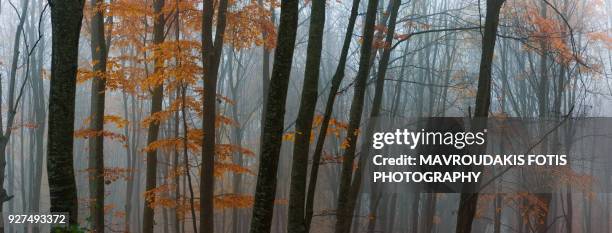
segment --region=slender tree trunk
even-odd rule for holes
[[[220,0],[217,18],[215,37],[213,42],[212,30],[214,7],[214,0],[205,0],[203,12],[202,43],[203,71],[204,94],[203,99],[203,110],[202,129],[204,132],[202,148],[202,161],[200,183],[200,192],[201,196],[200,205],[200,231],[203,233],[214,233],[214,212],[213,208],[214,192],[214,172],[215,150],[215,140],[216,98],[217,78],[226,24],[226,13],[228,4],[228,0]]]
[[[384,82],[390,58],[391,50],[389,46],[385,46],[382,53],[378,67],[379,68],[376,76],[376,80],[374,98],[372,104],[372,109],[370,113],[370,120],[367,125],[364,138],[369,138],[374,133],[376,120],[380,115],[383,97],[384,87]],[[360,192],[363,170],[367,165],[368,156],[370,153],[370,148],[368,143],[362,143],[360,153],[365,156],[360,157],[358,164],[348,195],[347,214],[353,214],[355,207],[355,203]],[[388,31],[385,38],[385,45],[391,45],[393,41],[393,36],[395,33],[396,21],[401,3],[399,0],[394,0],[389,3],[390,17],[388,25]]]
[[[501,233],[501,211],[503,207],[501,207],[501,195],[497,194],[496,195],[494,207],[494,212],[495,210],[494,216],[494,220],[493,233]]]
[[[192,221],[193,233],[198,233],[197,228],[194,199],[194,191],[191,176],[191,172],[188,155],[188,149],[187,145],[188,141],[187,139],[188,135],[188,130],[187,132],[188,127],[187,120],[186,115],[187,117],[186,102],[186,88],[184,85],[181,89],[182,107],[181,106],[182,118],[182,122],[184,130],[183,133],[183,157],[186,174],[186,178],[187,184],[183,186],[188,186],[190,196],[189,201],[191,213]],[[183,231],[186,229],[183,227]]]
[[[263,128],[263,134],[260,152],[260,159],[253,212],[250,233],[265,233],[270,232],[271,225],[274,207],[274,201],[276,192],[278,163],[284,124],[284,117],[287,93],[294,52],[298,18],[298,0],[287,0],[281,2],[281,12],[276,51],[274,57],[274,62],[265,111],[265,116]]]
[[[93,201],[90,204],[90,216],[93,228],[93,232],[104,232],[104,155],[103,151],[104,143],[104,138],[102,133],[104,129],[104,118],[106,77],[103,76],[106,74],[107,49],[105,39],[104,18],[102,6],[103,0],[91,0],[90,4],[93,14],[91,21],[91,49],[93,68],[93,72],[97,75],[92,79],[91,108],[91,122],[90,129],[97,133],[89,138],[89,163],[90,199]]]
[[[175,41],[180,43],[181,28],[180,25],[181,17],[180,13],[179,0],[175,0],[176,16],[177,19],[175,23]],[[180,163],[180,154],[179,147],[175,145],[173,155],[173,168],[174,172],[180,171],[181,164]],[[174,118],[174,133],[174,138],[179,139],[180,135],[180,113],[183,111],[175,111]],[[179,210],[175,207],[173,211],[173,216],[174,232],[179,233],[180,231],[180,224],[181,220],[179,214]],[[180,198],[180,175],[175,175],[174,180],[175,187],[174,190],[174,200],[179,204]],[[182,102],[181,109],[185,107],[184,98],[182,98],[181,94],[185,84],[181,82],[180,84],[180,88],[177,88],[175,92],[175,98],[177,101],[180,97]],[[175,56],[175,67],[181,67],[182,63],[181,62],[180,56]],[[180,54],[182,49],[178,45],[178,54]],[[194,227],[194,233],[198,232],[197,231],[197,227]],[[183,141],[187,139],[184,137]]]
[[[31,179],[31,190],[29,208],[30,211],[35,213],[40,211],[39,206],[40,208],[43,169],[44,153],[44,136],[46,125],[46,113],[44,88],[41,74],[42,66],[42,61],[38,60],[42,58],[42,52],[44,51],[44,47],[39,47],[37,53],[35,61],[35,68],[32,77],[32,86],[33,92],[32,97],[35,108],[34,112],[34,116],[37,126],[34,133],[35,152],[34,157],[30,163],[34,169],[34,174]],[[34,228],[33,232],[38,233],[38,228]],[[41,39],[40,45],[44,45]]]
[[[544,34],[544,38],[540,38],[541,53],[540,54],[540,78],[537,92],[539,116],[542,120],[546,120],[549,116],[549,86],[550,86],[548,78],[548,44],[549,42],[546,34]],[[538,233],[544,233],[548,231],[548,218],[550,211],[550,205],[553,196],[549,193],[540,193],[535,195],[542,204],[545,211],[543,212],[542,221],[538,221],[536,225],[536,229]],[[541,9],[540,14],[545,20],[547,17],[547,6],[545,2],[541,2]],[[542,149],[546,150],[550,142],[549,140],[545,140],[542,144]],[[591,222],[586,223],[586,232],[590,233]],[[541,130],[545,130],[543,126]]]
[[[332,79],[331,87],[327,98],[323,120],[320,127],[313,157],[307,193],[305,211],[305,220],[306,232],[308,232],[312,221],[314,201],[317,180],[321,157],[331,117],[336,96],[343,78],[349,49],[352,38],[360,0],[353,0],[352,7],[346,32],[338,64]]]
[[[309,29],[309,33],[305,71],[301,100],[295,127],[295,141],[293,149],[293,159],[292,163],[288,223],[287,232],[292,233],[306,233],[305,212],[305,200],[309,149],[313,118],[317,102],[318,92],[319,69],[321,60],[322,44],[325,21],[325,0],[313,0],[312,4]]]
[[[236,69],[236,78],[234,75],[234,60],[231,58],[234,57],[234,49],[230,49],[228,61],[229,78],[228,76],[229,84],[229,90],[231,94],[231,98],[236,99],[240,98],[239,90],[240,86],[240,80],[239,78],[241,70],[240,65]],[[243,212],[237,208],[233,208],[231,213],[232,217],[231,225],[233,233],[237,233],[241,232],[241,227],[243,223],[240,215]],[[242,192],[242,174],[234,173],[232,179],[233,194],[238,194]],[[236,145],[241,145],[243,136],[243,128],[240,126],[232,128],[232,143]],[[240,112],[238,104],[232,104],[231,107],[232,118],[240,125]],[[242,153],[238,151],[234,153],[233,163],[239,166],[243,166]],[[240,62],[240,57],[237,61]]]
[[[548,67],[548,60],[547,56],[548,52],[548,39],[544,32],[544,37],[540,39],[541,52],[540,55],[540,77],[537,94],[538,100],[539,117],[547,117],[549,110],[548,106],[549,92]],[[541,9],[540,13],[542,18],[547,19],[547,7],[546,3],[542,1],[541,4]]]
[[[487,0],[487,9],[485,21],[484,35],[482,41],[482,51],[475,107],[475,117],[480,118],[487,118],[489,112],[491,97],[491,78],[493,57],[500,12],[505,0]],[[475,189],[474,185],[465,185],[466,192],[461,194],[458,213],[457,216],[456,233],[470,233],[475,215],[479,196]]]
[[[127,232],[131,232],[131,216],[132,206],[131,201],[132,203],[133,184],[135,179],[132,175],[127,178],[126,183],[125,209],[125,215],[124,220],[125,224],[124,229]],[[124,134],[127,136],[128,140],[125,147],[126,151],[127,168],[129,169],[132,174],[135,172],[133,169],[135,161],[133,160],[131,151],[132,151],[131,145],[132,137],[137,136],[130,134],[129,124],[124,125]],[[123,103],[124,119],[129,119],[127,93],[123,92],[122,95],[123,99]]]
[[[338,197],[338,201],[335,230],[336,233],[349,233],[352,217],[352,209],[350,205],[349,195],[351,187],[353,169],[353,165],[357,143],[357,133],[360,125],[366,88],[370,67],[370,58],[372,54],[374,26],[376,18],[376,8],[378,4],[378,0],[369,0],[368,3],[363,34],[363,44],[361,48],[361,53],[357,75],[354,86],[354,94],[349,115],[349,124],[345,140],[348,144],[343,156],[343,160],[341,177]]]
[[[262,104],[260,125],[261,127],[260,134],[260,138],[263,137],[263,128],[265,117],[266,106],[270,79],[270,50],[265,42],[262,46],[262,54],[263,58],[262,63]],[[274,9],[271,3],[270,9],[271,13],[271,20],[274,21]],[[268,36],[267,31],[263,30],[262,36],[266,42],[265,38]],[[258,4],[263,8],[264,7],[263,0],[258,0]]]
[[[164,6],[164,0],[154,0],[153,3],[154,16],[153,35],[153,45],[160,45],[164,40],[165,16],[162,10]],[[146,193],[150,192],[156,188],[157,184],[157,149],[146,152]],[[163,83],[158,83],[153,87],[150,114],[152,115],[161,111],[162,110],[163,94]],[[154,229],[154,210],[150,203],[145,202],[143,216],[142,232],[147,233],[152,233]],[[148,128],[147,145],[149,145],[158,140],[160,126],[158,121],[152,121]],[[160,76],[163,71],[164,61],[156,51],[154,51],[154,73]],[[152,193],[148,193],[151,195],[156,195]]]
[[[8,173],[8,188],[7,193],[15,193],[15,160],[16,156],[8,156],[8,163],[9,165],[7,173]],[[16,140],[11,140],[11,150],[10,155],[16,155]],[[11,201],[7,204],[9,204],[9,209],[10,214],[15,212],[15,201]],[[23,137],[24,133],[23,126],[23,114],[21,114],[20,121],[21,126],[20,129],[20,137],[24,138]],[[23,144],[24,140],[22,138],[21,142],[20,155],[22,157],[24,156],[23,149]],[[8,228],[8,232],[13,232],[13,226],[9,224]],[[23,104],[21,110],[23,111]]]

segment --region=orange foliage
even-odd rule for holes
[[[236,164],[230,163],[215,163],[214,172],[215,177],[220,177],[226,172],[231,172],[237,174],[245,174],[256,175],[252,171],[245,167]]]
[[[217,144],[215,150],[216,155],[220,158],[223,159],[228,159],[234,153],[239,153],[243,155],[254,157],[255,153],[252,151],[246,148],[242,147],[238,145],[230,144]]]
[[[224,194],[222,195],[216,195],[214,199],[214,207],[218,209],[231,208],[248,208],[252,206],[254,201],[254,199],[252,196],[248,196],[235,194]]]
[[[19,125],[15,125],[10,129],[13,130],[13,131],[16,130],[23,128],[28,129],[34,129],[38,128],[38,124],[31,122],[27,122],[29,123],[24,123]]]
[[[225,39],[225,42],[232,45],[236,49],[248,48],[254,45],[259,46],[264,46],[268,49],[273,49],[276,45],[276,29],[270,18],[271,14],[269,10],[262,7],[255,0],[237,10],[229,10],[227,16],[227,31]]]
[[[102,136],[106,138],[108,138],[112,140],[116,140],[124,144],[127,140],[127,136],[126,136],[122,134],[112,132],[105,130],[99,131],[88,129],[79,129],[81,130],[76,130],[74,133],[74,137],[77,138],[84,138],[86,139],[91,137]]]
[[[170,208],[178,206],[176,200],[166,197],[168,192],[173,191],[174,186],[170,184],[162,184],[153,189],[145,191],[143,195],[145,199],[145,203],[149,206],[153,208],[164,207],[168,207]]]
[[[202,56],[200,36],[202,12],[201,1],[189,0],[174,2],[167,2],[161,11],[168,16],[165,30],[169,32],[164,42],[153,45],[152,40],[153,11],[149,1],[141,0],[115,0],[98,6],[108,16],[113,16],[112,26],[106,24],[107,32],[111,40],[106,73],[94,73],[92,68],[96,61],[80,64],[78,71],[78,83],[84,83],[95,77],[105,78],[108,91],[121,91],[141,99],[150,98],[150,91],[155,87],[163,84],[166,98],[162,111],[147,116],[140,122],[133,122],[135,128],[145,128],[153,124],[164,125],[178,114],[188,120],[185,137],[161,138],[141,148],[143,152],[158,150],[169,152],[182,151],[185,146],[191,158],[201,152],[202,140],[206,133],[192,123],[200,121],[203,112],[202,105]],[[236,49],[245,49],[254,46],[263,46],[269,50],[276,46],[276,30],[271,18],[270,5],[277,7],[278,1],[266,1],[263,7],[253,1],[230,0],[230,5],[227,17],[227,29],[224,42]],[[248,168],[232,163],[233,156],[255,156],[254,152],[240,145],[228,144],[218,144],[215,148],[215,176],[221,176],[226,173],[255,174]],[[176,208],[180,216],[190,210],[189,204],[185,197],[170,197],[169,193],[174,192],[175,184],[162,184],[154,189],[144,192],[146,203],[154,208]],[[253,197],[233,194],[215,196],[215,207],[219,209],[228,208],[246,208],[252,205]],[[99,132],[88,129],[80,129],[75,132],[75,137],[84,138],[102,136],[123,142],[127,141],[127,136],[105,130]],[[111,183],[119,179],[128,179],[131,171],[121,168],[108,168],[104,170],[105,182]],[[234,119],[218,114],[215,123],[216,127],[240,127],[239,123]],[[111,124],[118,128],[125,128],[130,122],[116,115],[107,115],[104,119],[105,124]],[[167,179],[186,175],[190,169],[184,166],[179,166],[166,173]],[[234,105],[236,101],[217,93],[216,98],[220,105]],[[178,21],[180,37],[176,38],[173,31]],[[86,20],[91,17],[92,9],[87,9]],[[185,98],[176,95],[185,88]],[[160,69],[152,69],[153,64],[161,64]],[[194,161],[187,161],[189,166],[197,167]],[[90,118],[86,118],[83,125],[89,125]],[[181,18],[173,18],[178,10]],[[117,215],[126,214],[117,212]]]

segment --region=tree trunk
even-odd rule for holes
[[[91,9],[94,11],[91,20],[91,50],[94,76],[92,80],[91,107],[91,122],[90,129],[97,133],[89,138],[89,157],[90,205],[90,210],[93,232],[104,232],[104,155],[103,151],[104,143],[104,138],[102,133],[104,129],[104,118],[106,77],[107,49],[105,41],[104,17],[102,8],[103,0],[91,0]]]
[[[488,117],[491,98],[491,78],[493,57],[496,39],[497,29],[499,21],[499,15],[502,7],[505,0],[487,0],[487,10],[486,14],[484,34],[482,42],[482,51],[475,107],[475,117],[480,118],[484,118]],[[479,196],[475,189],[474,185],[465,185],[466,192],[461,194],[458,213],[457,216],[456,233],[470,233],[475,215]]]
[[[153,35],[153,45],[160,45],[164,40],[165,16],[162,11],[164,4],[164,0],[154,0],[153,3],[154,16]],[[157,150],[147,151],[146,160],[146,192],[150,192],[156,188],[157,178]],[[153,89],[152,96],[150,114],[152,115],[162,110],[163,94],[163,83],[157,83]],[[154,209],[152,208],[151,203],[145,203],[143,213],[143,217],[142,232],[147,233],[152,233],[154,228]],[[159,128],[160,126],[158,121],[152,121],[148,128],[147,142],[147,146],[158,140]],[[154,62],[154,73],[160,75],[163,71],[164,61],[156,51],[153,52]]]
[[[262,63],[262,104],[260,124],[261,128],[260,133],[260,138],[263,137],[263,128],[265,117],[265,111],[266,111],[265,107],[267,103],[267,98],[269,86],[270,78],[270,50],[267,46],[265,42],[264,43],[262,46],[262,54],[263,58]],[[271,20],[274,21],[274,9],[271,3],[270,7],[271,15]],[[264,29],[262,33],[262,37],[266,42],[266,37],[268,36],[267,32]],[[263,0],[258,0],[258,4],[263,8],[264,7]]]
[[[131,175],[127,178],[126,183],[125,209],[125,215],[124,220],[125,224],[124,229],[127,232],[131,232],[131,219],[133,186],[135,178]],[[136,162],[133,158],[132,151],[132,138],[137,136],[134,134],[130,134],[130,125],[126,124],[124,127],[124,134],[127,136],[128,140],[126,143],[127,146],[125,147],[126,151],[127,168],[131,170],[132,175],[135,172],[133,169]],[[123,99],[123,103],[124,119],[129,119],[127,93],[123,92],[122,95]]]
[[[314,199],[320,162],[321,157],[327,134],[327,131],[333,110],[335,99],[341,83],[344,77],[344,72],[349,49],[351,42],[356,19],[358,12],[359,4],[360,0],[353,0],[351,12],[349,18],[347,29],[344,39],[338,65],[332,79],[329,93],[327,99],[324,113],[317,140],[313,157],[307,193],[305,211],[305,220],[306,232],[309,232],[311,222],[312,222]]]
[[[226,24],[226,15],[228,0],[220,0],[217,18],[217,24],[214,41],[213,40],[212,26],[213,22],[214,4],[214,0],[205,0],[203,11],[202,44],[203,70],[203,81],[204,85],[202,130],[204,131],[202,150],[202,160],[200,184],[201,201],[200,202],[200,231],[203,233],[214,233],[214,215],[213,211],[214,189],[215,134],[216,104],[216,93],[218,70],[221,55]]]
[[[362,113],[365,94],[370,67],[370,58],[372,54],[374,26],[376,18],[376,8],[378,4],[378,0],[369,0],[366,15],[363,34],[363,44],[361,48],[361,53],[359,63],[359,67],[354,87],[354,94],[349,116],[349,124],[346,137],[345,139],[348,145],[343,156],[342,170],[338,197],[338,201],[335,230],[336,233],[348,233],[350,229],[352,214],[348,196],[350,191],[353,171],[353,165],[357,143],[357,134],[361,120]]]
[[[236,99],[240,98],[239,92],[240,82],[239,77],[234,80],[233,71],[233,60],[228,62],[229,73],[230,75],[228,79],[230,83],[230,91],[232,95],[231,98]],[[231,224],[233,233],[237,233],[241,232],[241,213],[240,209],[234,208],[232,211],[232,222]],[[232,183],[233,193],[237,194],[241,193],[242,181],[242,174],[237,173],[233,175]],[[232,134],[232,143],[236,145],[241,145],[243,136],[243,129],[240,127],[233,127]],[[232,118],[241,125],[240,122],[240,113],[239,106],[236,104],[231,105]],[[242,152],[235,152],[233,162],[239,166],[243,166]],[[240,65],[236,69],[237,76],[240,76]],[[229,57],[233,57],[234,52],[231,48]]]
[[[287,93],[295,45],[298,16],[298,0],[287,0],[281,2],[281,13],[277,39],[278,43],[274,57],[274,62],[267,101],[265,109],[262,141],[260,150],[261,151],[253,212],[250,233],[266,233],[270,231],[274,207],[274,202],[276,191],[278,163],[284,124],[284,117]]]
[[[391,50],[390,46],[385,46],[378,65],[379,69],[376,75],[376,80],[374,98],[372,104],[372,109],[370,113],[370,120],[366,127],[364,138],[370,138],[375,129],[375,120],[380,114],[382,104],[384,88],[384,82],[390,58]],[[356,171],[350,187],[350,190],[348,194],[348,205],[347,203],[346,213],[350,215],[354,212],[355,207],[355,203],[360,192],[363,170],[367,166],[368,154],[370,153],[368,143],[363,143],[361,146],[361,154]],[[396,21],[401,1],[397,0],[394,0],[389,3],[390,17],[388,27],[388,31],[385,38],[385,45],[391,45],[395,34]],[[349,225],[348,230],[350,230],[350,222],[348,222]]]
[[[82,21],[84,4],[84,0],[67,0],[63,1],[50,1],[51,10],[52,36],[51,81],[49,99],[48,133],[47,148],[48,152],[47,160],[51,206],[50,212],[66,212],[70,214],[68,222],[72,225],[76,225],[78,218],[78,208],[76,184],[74,173],[73,156],[74,112],[77,68],[78,64],[78,49],[80,32]]]
[[[292,233],[306,233],[305,212],[305,196],[308,162],[312,124],[318,96],[318,88],[319,70],[321,58],[323,33],[325,22],[325,0],[313,0],[310,19],[308,45],[307,49],[306,62],[301,100],[295,127],[295,141],[293,149],[293,158],[291,172],[291,176],[288,225],[287,232]]]
[[[34,157],[30,162],[34,170],[34,174],[31,180],[31,188],[29,210],[30,211],[35,213],[40,211],[40,205],[44,155],[44,136],[46,125],[46,110],[44,96],[43,78],[41,75],[42,61],[37,60],[42,58],[42,52],[44,51],[44,47],[39,47],[37,52],[35,66],[32,77],[32,84],[33,94],[31,95],[33,99],[33,103],[35,107],[34,114],[35,122],[37,126],[34,133],[35,153],[31,153]],[[35,228],[33,232],[36,233],[39,231]],[[41,39],[40,45],[44,45]]]

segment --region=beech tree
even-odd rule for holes
[[[343,155],[342,172],[340,182],[338,198],[338,204],[336,218],[335,233],[349,233],[350,227],[352,212],[349,196],[350,189],[353,176],[353,164],[357,143],[357,139],[358,131],[361,120],[365,95],[367,78],[369,76],[372,52],[372,46],[374,34],[374,28],[376,16],[376,8],[378,4],[378,0],[369,0],[366,13],[366,19],[363,31],[364,38],[360,53],[359,68],[354,86],[354,93],[349,116],[349,125],[347,131],[347,136],[344,140],[348,144]]]
[[[485,24],[482,41],[482,50],[478,80],[478,86],[474,113],[474,117],[481,119],[488,118],[491,100],[491,80],[493,57],[499,22],[500,12],[505,0],[487,0],[487,8],[485,20]],[[474,184],[469,184],[464,187],[465,193],[461,194],[457,218],[456,233],[468,233],[472,231],[472,226],[476,212],[479,195]]]
[[[105,103],[106,81],[105,77],[106,73],[108,46],[106,41],[104,23],[103,0],[91,0],[90,5],[93,12],[91,22],[91,48],[93,68],[93,72],[98,75],[92,79],[91,104],[91,130],[96,133],[90,139],[90,144],[89,148],[90,154],[89,162],[90,184],[90,195],[92,202],[90,205],[93,232],[104,232],[105,227],[104,220],[104,202],[105,198],[104,185],[104,137],[102,136],[104,132],[104,113]]]
[[[296,134],[293,153],[291,180],[291,187],[289,205],[288,227],[287,231],[294,233],[306,233],[305,205],[306,187],[309,151],[312,126],[317,101],[318,93],[319,70],[322,50],[323,31],[325,22],[325,0],[314,0],[312,4],[309,31],[308,44],[304,77],[304,81],[298,114],[296,121]]]
[[[155,0],[152,2],[154,23],[153,26],[153,45],[158,46],[165,41],[165,14],[162,12],[165,2],[164,0]],[[157,149],[154,149],[147,152],[146,159],[146,192],[151,192],[157,187],[157,169],[158,161]],[[164,93],[163,84],[163,79],[162,82],[154,82],[152,91],[151,92],[151,104],[150,113],[152,116],[162,111],[162,105]],[[142,232],[148,233],[152,233],[154,229],[154,209],[150,201],[146,201],[143,212],[142,222]],[[148,126],[147,139],[147,144],[149,145],[157,140],[159,135],[160,125],[160,121],[154,121]],[[154,66],[154,76],[163,76],[164,62],[159,53],[159,49],[153,52]]]
[[[338,64],[332,78],[329,92],[325,104],[325,108],[315,147],[312,158],[312,162],[306,199],[305,214],[305,220],[306,230],[309,231],[312,220],[313,214],[314,199],[318,176],[320,163],[327,133],[331,118],[334,104],[340,85],[345,75],[346,64],[350,45],[352,40],[355,23],[357,17],[360,0],[353,0],[346,32],[344,38]]]
[[[223,45],[226,23],[226,13],[228,4],[227,0],[220,0],[217,16],[217,24],[214,41],[212,35],[212,27],[214,8],[214,4],[212,0],[206,0],[204,3],[203,16],[202,39],[203,74],[204,90],[203,103],[204,115],[202,119],[203,140],[202,149],[202,160],[200,184],[200,192],[202,196],[200,203],[200,209],[202,212],[200,216],[200,228],[202,233],[214,233],[214,212],[213,208],[214,192],[214,171],[216,139],[215,135],[216,109],[216,94],[218,69]]]
[[[62,212],[69,213],[69,223],[76,225],[78,218],[78,211],[77,194],[73,161],[73,142],[75,106],[76,77],[77,71],[79,39],[83,16],[84,0],[70,0],[68,1],[49,1],[51,12],[52,40],[51,71],[51,79],[49,101],[47,148],[47,169],[48,173],[51,204],[50,212]]]
[[[278,163],[283,131],[283,126],[287,92],[295,44],[298,18],[298,1],[294,0],[290,0],[281,2],[281,10],[278,33],[277,45],[274,56],[274,62],[268,92],[268,96],[265,109],[263,131],[260,152],[260,157],[254,204],[250,230],[251,233],[264,233],[270,231],[274,206],[274,202],[276,191]]]

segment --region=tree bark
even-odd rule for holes
[[[33,114],[37,125],[34,134],[35,152],[30,154],[34,156],[30,163],[34,170],[34,174],[31,179],[30,177],[32,190],[29,197],[30,203],[28,207],[30,212],[40,212],[40,207],[43,169],[44,153],[44,136],[46,125],[46,116],[47,118],[45,103],[45,97],[43,83],[43,77],[41,76],[42,66],[42,58],[44,49],[41,45],[38,49],[35,60],[34,58],[35,64],[32,76],[32,88],[33,94],[31,95],[33,104],[35,109]],[[34,229],[34,233],[38,233],[38,229]],[[40,44],[44,45],[42,38]]]
[[[52,39],[51,78],[49,99],[48,134],[47,146],[48,150],[47,163],[51,204],[50,212],[66,212],[70,214],[68,222],[72,225],[76,225],[78,218],[78,209],[76,184],[74,174],[73,155],[74,113],[75,101],[76,77],[78,62],[78,49],[80,32],[83,16],[84,0],[68,0],[60,1],[54,0],[49,2],[51,9]]]
[[[217,18],[215,37],[213,42],[213,36],[212,29],[214,9],[214,0],[204,0],[202,31],[203,81],[204,85],[202,130],[204,131],[202,150],[202,160],[200,184],[201,201],[200,202],[200,231],[203,233],[214,233],[214,208],[213,204],[214,198],[214,182],[215,138],[216,100],[216,94],[218,70],[220,61],[226,24],[226,13],[228,4],[228,0],[220,0]]]
[[[357,134],[361,120],[362,113],[365,94],[370,67],[370,58],[372,54],[374,26],[376,18],[376,8],[378,4],[378,0],[369,0],[367,8],[363,34],[363,41],[359,63],[359,67],[354,86],[354,94],[349,115],[349,124],[346,139],[348,145],[344,153],[343,158],[342,170],[338,198],[338,203],[336,216],[335,233],[348,233],[350,229],[352,214],[348,196],[350,191],[353,171],[353,165],[357,143]]]
[[[153,3],[154,16],[153,35],[153,45],[160,45],[164,40],[165,16],[162,11],[164,4],[164,0],[154,0]],[[157,180],[157,150],[147,151],[146,160],[146,192],[150,192],[156,188]],[[163,94],[163,83],[157,83],[153,89],[152,96],[150,114],[152,115],[162,110]],[[152,208],[151,203],[145,203],[143,213],[143,217],[142,232],[147,233],[152,233],[154,229],[154,209]],[[158,140],[159,130],[160,125],[158,121],[152,121],[148,128],[147,142],[147,146]],[[154,62],[154,74],[160,74],[163,70],[164,61],[156,51],[153,52]]]
[[[284,117],[287,93],[295,45],[298,16],[298,0],[287,0],[281,2],[281,13],[277,39],[278,43],[274,57],[274,61],[268,96],[265,111],[265,116],[263,128],[263,136],[260,151],[261,155],[259,165],[258,176],[255,194],[255,201],[253,209],[253,214],[250,231],[252,233],[266,233],[270,231],[274,207],[274,202],[276,191],[278,163],[284,124]]]
[[[124,208],[125,212],[124,222],[125,222],[124,230],[127,232],[131,231],[131,221],[132,213],[131,215],[132,206],[131,202],[132,202],[133,187],[135,177],[131,176],[126,180],[126,189],[125,204]],[[134,134],[130,134],[130,125],[126,124],[124,127],[124,133],[128,139],[126,143],[126,152],[127,168],[130,169],[133,173],[137,172],[133,170],[136,161],[133,159],[132,150],[132,138],[137,136]],[[127,92],[123,92],[122,94],[124,118],[129,120]]]
[[[267,98],[269,86],[270,78],[270,50],[265,43],[262,46],[262,54],[263,58],[262,63],[262,103],[260,124],[261,128],[260,133],[260,138],[263,137],[263,127],[265,119],[265,111],[266,111],[265,107],[267,103]],[[271,15],[271,20],[274,21],[274,8],[271,3],[270,7]],[[262,38],[266,41],[268,34],[266,31],[262,30]],[[258,3],[263,9],[264,5],[263,0],[258,0]]]
[[[107,55],[107,46],[105,40],[104,18],[102,6],[103,0],[91,0],[90,4],[93,14],[91,21],[91,50],[94,76],[92,80],[91,107],[91,122],[90,129],[97,133],[89,138],[89,157],[90,205],[90,212],[93,232],[104,232],[104,149],[104,138],[102,133],[104,129],[104,116],[105,100],[106,78],[104,77],[106,73]]]
[[[482,43],[482,51],[475,107],[475,117],[482,119],[488,117],[491,98],[491,78],[493,57],[500,12],[505,0],[487,0],[487,8],[484,33]],[[470,233],[472,228],[472,224],[475,216],[479,194],[475,190],[474,185],[465,185],[466,192],[461,194],[457,218],[456,233]]]
[[[311,222],[312,222],[314,199],[321,157],[331,117],[336,96],[344,76],[347,57],[352,38],[360,0],[353,0],[352,7],[348,23],[338,64],[335,72],[333,76],[325,107],[325,111],[323,117],[313,155],[310,176],[307,193],[305,211],[305,220],[306,232],[309,232]]]
[[[240,99],[239,89],[240,85],[240,78],[238,77],[234,78],[233,71],[233,60],[228,61],[228,67],[230,71],[228,79],[230,83],[229,87],[232,99]],[[234,208],[232,211],[232,222],[231,224],[233,233],[237,233],[241,232],[242,218],[240,209]],[[235,173],[237,174],[233,174],[232,183],[233,193],[238,194],[242,191],[242,174]],[[236,145],[241,145],[243,136],[243,127],[233,127],[232,132],[232,143]],[[232,118],[241,126],[240,120],[240,116],[241,112],[237,104],[231,105]],[[235,152],[233,160],[234,164],[239,166],[243,166],[243,161],[242,156],[244,155],[240,152]],[[237,76],[240,76],[240,65],[236,69]],[[233,57],[234,51],[232,48],[230,51],[229,57]]]
[[[366,126],[365,134],[365,138],[369,138],[374,133],[376,120],[380,115],[384,89],[384,82],[390,58],[391,52],[390,46],[386,46],[384,48],[378,65],[379,69],[376,75],[375,91],[370,114],[370,120]],[[360,193],[363,170],[367,165],[368,155],[370,153],[368,143],[362,143],[360,153],[364,156],[360,156],[357,168],[353,177],[348,195],[348,199],[346,211],[347,214],[352,215],[354,211],[358,195]],[[390,15],[388,26],[388,31],[385,38],[385,45],[390,45],[392,44],[395,33],[396,21],[401,3],[399,0],[394,0],[389,3]],[[381,195],[373,190],[372,195]],[[350,226],[351,222],[349,221],[349,225],[347,230],[350,230]]]
[[[322,44],[325,21],[325,0],[313,0],[312,4],[309,29],[309,34],[304,77],[301,100],[295,127],[295,141],[293,149],[293,158],[291,172],[289,210],[287,232],[292,233],[306,233],[305,216],[305,196],[307,176],[308,160],[312,124],[318,96],[318,91],[319,69],[321,60]]]

